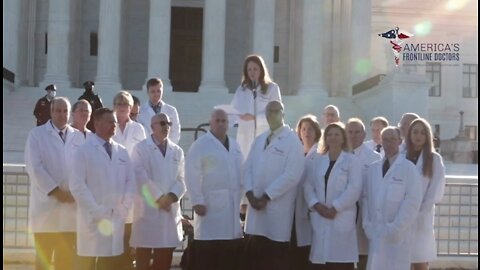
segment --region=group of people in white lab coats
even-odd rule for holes
[[[232,115],[217,108],[210,115],[210,130],[191,145],[187,155],[177,144],[180,138],[180,123],[176,109],[162,100],[163,86],[159,78],[147,80],[148,101],[139,108],[138,123],[130,119],[133,98],[127,91],[120,91],[114,98],[114,109],[102,108],[92,113],[96,133],[85,128],[92,112],[89,104],[82,101],[75,103],[72,111],[73,123],[69,125],[70,104],[67,98],[57,97],[52,100],[50,121],[32,130],[27,140],[25,159],[31,182],[29,218],[37,253],[37,269],[48,269],[54,253],[55,269],[133,269],[131,247],[135,249],[136,269],[170,269],[174,249],[181,243],[183,236],[180,200],[187,194],[194,210],[194,239],[189,248],[187,269],[293,269],[354,269],[356,263],[358,269],[428,269],[428,262],[435,260],[436,252],[433,225],[434,205],[442,199],[445,181],[443,161],[433,149],[431,128],[427,121],[412,113],[405,114],[400,122],[400,129],[389,126],[386,118],[378,117],[371,120],[372,142],[364,142],[366,134],[364,123],[359,119],[351,117],[345,125],[340,122],[340,112],[335,105],[326,106],[323,113],[325,128],[323,132],[315,115],[306,115],[299,120],[295,132],[284,121],[284,110],[278,85],[271,80],[263,59],[257,55],[250,55],[245,59],[242,81],[230,105],[239,113]],[[239,124],[236,140],[226,134],[234,120]],[[245,224],[240,219],[241,212],[246,215]]]

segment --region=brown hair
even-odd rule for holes
[[[306,116],[301,117],[297,124],[296,129],[297,134],[300,140],[301,140],[301,134],[300,136],[301,128],[302,124],[306,122],[310,123],[312,126],[315,132],[315,142],[319,142],[320,139],[322,134],[321,130],[320,125],[316,117],[317,116],[315,116],[311,114],[304,115]]]
[[[147,90],[147,94],[149,89],[152,85],[153,86],[160,84],[161,87],[163,87],[163,81],[162,83],[161,79],[157,78],[152,78],[148,80],[146,86]]]
[[[379,116],[372,118],[370,121],[370,126],[374,123],[378,122],[379,123],[383,125],[383,127],[385,127],[389,126],[389,122],[388,121],[385,117],[381,116]]]
[[[248,74],[247,70],[247,66],[249,62],[252,62],[258,65],[260,68],[261,74],[260,72],[259,82],[258,82],[261,86],[261,93],[265,95],[268,89],[268,85],[273,82],[272,81],[269,75],[269,73],[265,63],[262,57],[259,55],[252,54],[252,55],[247,56],[244,62],[243,69],[243,73],[242,77],[241,84],[244,88],[248,88],[252,89],[253,87],[253,83],[249,77]]]
[[[423,156],[423,163],[422,174],[426,177],[431,178],[433,174],[433,154],[434,150],[433,139],[432,133],[430,125],[426,120],[422,118],[418,118],[418,119],[413,120],[409,127],[407,135],[406,144],[407,154],[407,158],[411,160],[414,154],[414,146],[412,140],[412,134],[414,125],[418,124],[423,126],[426,132],[426,139],[425,143],[422,148]]]
[[[334,128],[338,128],[341,132],[343,138],[343,142],[341,147],[343,151],[348,151],[347,139],[346,132],[344,126],[344,124],[340,122],[336,122],[329,124],[325,129],[322,138],[321,142],[322,142],[321,146],[319,148],[321,154],[325,154],[329,151],[329,147],[326,143],[326,138],[329,131]]]

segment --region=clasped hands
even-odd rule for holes
[[[165,194],[161,196],[156,202],[159,208],[167,212],[170,212],[172,203],[174,202],[174,200],[171,195]]]
[[[247,113],[246,114],[240,115],[240,119],[246,121],[250,121],[255,119],[255,116],[251,114]]]
[[[337,213],[336,209],[333,207],[328,207],[320,203],[316,203],[313,207],[316,211],[319,214],[323,217],[329,219],[334,219]]]
[[[64,203],[74,203],[75,201],[73,196],[70,191],[67,191],[63,190],[57,186],[56,188],[51,191],[49,195],[50,195],[57,199],[59,202]]]
[[[255,197],[252,191],[248,191],[246,194],[246,196],[250,204],[253,208],[257,210],[261,210],[265,208],[267,204],[270,199],[266,193],[265,193],[260,197]]]

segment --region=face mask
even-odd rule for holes
[[[56,95],[56,91],[48,91],[47,96],[50,98],[54,98]]]

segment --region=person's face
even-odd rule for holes
[[[94,86],[89,84],[88,83],[85,89],[88,91],[93,91],[94,90]]]
[[[331,123],[338,122],[339,120],[338,114],[337,113],[335,109],[331,108],[328,108],[324,110],[324,115],[323,113],[325,124],[327,125]]]
[[[391,157],[398,153],[399,147],[401,143],[401,139],[397,132],[395,130],[391,129],[386,129],[382,134],[382,143],[384,150],[385,154],[387,157]]]
[[[130,116],[131,108],[127,102],[122,101],[118,101],[118,102],[114,104],[114,110],[117,117],[118,118],[123,118],[128,117]]]
[[[76,110],[72,113],[73,121],[74,125],[77,126],[85,126],[85,125],[90,119],[92,111],[91,108],[88,103],[82,103],[84,102],[77,104]]]
[[[150,102],[155,105],[160,102],[162,98],[163,90],[160,83],[156,85],[153,85],[148,88],[148,94]]]
[[[139,112],[139,106],[138,104],[134,104],[130,111],[130,118],[135,121],[137,121],[137,117]]]
[[[381,132],[384,127],[380,122],[373,122],[371,125],[372,138],[375,143],[380,144],[382,143],[381,136]]]
[[[54,98],[56,95],[56,91],[52,90],[47,90],[47,96],[50,98]]]
[[[283,125],[283,110],[280,104],[276,103],[271,103],[267,105],[266,111],[266,115],[267,121],[271,130],[275,130],[281,126]]]
[[[95,131],[98,136],[105,140],[109,140],[110,138],[114,136],[116,127],[117,126],[117,122],[116,118],[114,114],[106,113],[97,121],[94,122],[95,127]]]
[[[311,123],[307,121],[303,121],[300,127],[300,136],[303,144],[308,146],[312,146],[315,142],[316,136],[315,130]]]
[[[407,135],[409,127],[412,121],[416,119],[415,118],[411,116],[407,115],[405,116],[403,116],[398,125],[398,126],[400,129],[402,137],[405,138]]]
[[[347,139],[353,150],[354,149],[355,149],[362,145],[366,135],[364,130],[362,126],[358,123],[354,122],[350,122],[352,123],[347,124],[346,129]]]
[[[166,115],[162,114],[161,114],[152,121],[151,125],[154,136],[158,138],[163,141],[166,137],[167,138],[170,132],[171,124],[172,124]]]
[[[58,100],[52,105],[51,110],[51,118],[53,123],[57,128],[62,129],[65,127],[69,119],[69,108],[67,104],[67,103],[62,100]]]
[[[215,136],[219,137],[223,137],[225,136],[228,129],[228,118],[226,113],[221,111],[217,111],[211,116],[210,125],[211,131]]]
[[[247,64],[247,73],[250,79],[250,80],[258,82],[261,74],[261,70],[260,66],[257,63],[250,61]]]
[[[414,147],[414,148],[418,150],[422,148],[426,142],[427,138],[427,131],[424,126],[420,123],[416,123],[412,128],[410,135],[410,139]]]
[[[337,127],[334,127],[329,129],[325,136],[325,142],[329,148],[330,149],[341,149],[343,144],[345,143],[345,141],[342,135],[342,134],[341,130]]]

